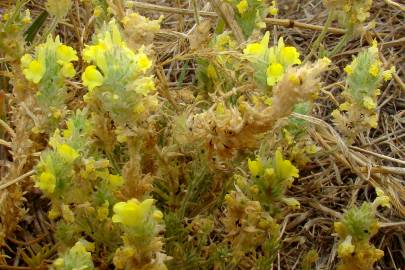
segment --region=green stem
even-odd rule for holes
[[[199,25],[200,23],[199,17],[197,4],[197,0],[193,0],[192,2],[194,11],[195,21],[196,19],[196,24]]]
[[[335,15],[333,11],[330,11],[328,15],[327,19],[323,28],[320,34],[316,40],[314,42],[311,47],[311,51],[310,52],[305,59],[304,62],[308,61],[313,54],[317,51],[321,43],[325,37],[328,32],[328,30],[332,23],[335,16],[333,15]]]
[[[46,40],[49,34],[53,32],[56,27],[58,23],[58,19],[55,17],[54,17],[51,22],[50,26],[49,27],[44,34],[43,33],[42,39]]]
[[[339,42],[328,56],[331,57],[335,55],[341,51],[347,43],[351,40],[353,32],[353,28],[351,26],[348,30],[340,40]]]

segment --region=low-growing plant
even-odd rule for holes
[[[204,11],[203,16],[210,16],[212,21],[199,18],[198,1],[192,1],[194,11],[123,0],[62,1],[48,0],[42,13],[33,21],[26,1],[19,1],[0,18],[0,75],[6,74],[5,87],[9,92],[10,110],[0,124],[5,131],[0,134],[0,150],[9,149],[4,162],[7,174],[0,182],[0,264],[19,264],[21,255],[24,267],[48,267],[54,269],[134,269],[151,270],[180,269],[272,269],[281,263],[280,253],[294,241],[305,242],[306,237],[294,235],[294,227],[309,233],[312,222],[301,225],[305,218],[319,211],[341,218],[333,224],[337,237],[337,257],[325,244],[311,243],[295,259],[294,268],[311,269],[331,253],[328,265],[336,264],[338,269],[371,269],[385,254],[371,243],[380,226],[377,216],[377,207],[389,205],[391,193],[376,187],[376,198],[371,204],[368,197],[352,196],[353,202],[364,201],[359,207],[350,207],[343,215],[313,200],[307,190],[322,191],[324,179],[308,183],[308,177],[324,177],[324,167],[333,163],[336,179],[342,182],[340,165],[350,169],[364,180],[363,168],[350,167],[338,148],[329,147],[331,136],[339,136],[337,132],[317,131],[308,121],[333,130],[328,124],[314,117],[314,110],[322,102],[318,99],[331,79],[327,75],[336,62],[326,57],[318,57],[311,61],[338,13],[347,32],[329,55],[335,55],[354,35],[369,16],[372,1],[324,1],[330,16],[306,58],[301,57],[305,52],[287,36],[267,29],[265,24],[282,9],[276,1],[242,0],[210,1],[218,15]],[[369,48],[361,51],[344,69],[346,73],[345,84],[338,107],[331,113],[334,125],[343,138],[336,145],[344,143],[355,144],[358,137],[378,125],[378,100],[383,82],[392,79],[395,69],[382,64],[376,42]],[[148,18],[132,10],[136,8],[194,14],[196,26],[187,36],[167,29],[164,16]],[[187,37],[190,42],[187,53],[171,57],[159,51],[159,39],[168,35]],[[71,37],[58,27],[77,25],[66,22],[77,15],[78,25],[86,26]],[[21,230],[33,227],[47,232],[38,238]],[[179,67],[175,90],[169,82],[175,65]],[[12,253],[21,242],[34,243],[35,247]],[[331,219],[319,218],[322,228],[327,228],[330,240]],[[367,178],[375,186],[382,186],[378,173]],[[27,201],[28,195],[40,203],[33,206]],[[13,232],[25,241],[13,240]],[[80,14],[90,17],[85,25]],[[343,204],[337,203],[333,206],[341,210]],[[348,146],[343,154],[351,154]],[[273,18],[272,22],[284,22]]]

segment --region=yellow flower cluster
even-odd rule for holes
[[[247,0],[241,0],[236,6],[237,9],[240,15],[242,15],[248,10],[249,6],[249,4]]]
[[[376,213],[376,208],[374,204],[366,202],[359,207],[350,208],[342,217],[340,220],[334,223],[334,228],[340,239],[338,247],[338,256],[341,260],[337,268],[339,270],[362,269],[372,269],[376,261],[383,257],[384,253],[383,251],[376,248],[369,242],[372,236],[378,232],[379,224],[375,217]]]
[[[378,117],[376,112],[377,106],[377,98],[381,93],[379,89],[382,81],[390,80],[395,69],[384,70],[382,62],[379,59],[377,44],[375,41],[370,48],[362,52],[348,65],[344,69],[347,75],[347,81],[346,90],[342,93],[345,99],[344,103],[340,104],[339,108],[332,112],[336,124],[342,132],[355,136],[359,132],[368,128],[376,128],[378,123]]]
[[[126,43],[122,39],[120,31],[116,23],[113,21],[109,23],[110,31],[106,31],[98,35],[96,44],[92,45],[87,45],[83,52],[83,57],[86,62],[91,63],[85,70],[82,76],[83,84],[91,91],[97,87],[104,85],[102,84],[114,85],[115,80],[120,80],[124,83],[126,83],[137,78],[140,74],[144,74],[152,67],[152,62],[144,52],[143,48],[139,49],[137,54],[127,47]],[[148,93],[155,89],[152,79],[150,78],[143,83],[144,89],[138,90],[143,94]]]
[[[325,5],[330,9],[338,10],[344,13],[346,18],[347,23],[353,25],[361,23],[365,21],[370,15],[369,11],[372,5],[372,0],[324,0]]]
[[[268,48],[270,33],[267,31],[262,40],[258,43],[252,43],[247,45],[243,52],[246,57],[252,62],[266,62],[267,86],[274,86],[283,76],[288,68],[289,67],[297,64],[301,64],[300,55],[296,48],[291,46],[286,46],[282,38],[279,39],[277,46],[272,47]]]
[[[49,193],[53,193],[56,185],[56,180],[55,176],[52,172],[48,171],[45,171],[41,173],[37,182],[35,185],[35,186],[39,188],[43,191]]]
[[[23,69],[23,73],[28,80],[38,84],[44,77],[47,71],[49,72],[48,76],[57,76],[59,72],[64,78],[71,78],[75,76],[75,72],[72,61],[77,61],[78,59],[76,52],[72,47],[62,44],[58,36],[54,40],[49,36],[46,42],[36,47],[35,58],[28,54],[23,55],[21,59],[21,65]],[[59,65],[56,68],[56,74],[51,74],[55,71],[51,65],[55,62]]]
[[[56,270],[69,269],[85,269],[89,270],[94,269],[94,265],[92,259],[91,252],[89,251],[94,251],[95,248],[94,243],[89,242],[85,240],[80,240],[71,248],[66,253],[63,257],[60,257],[54,261],[53,265]]]
[[[300,204],[296,199],[283,197],[283,194],[286,189],[291,186],[295,178],[299,177],[299,170],[288,160],[284,160],[281,151],[277,150],[272,161],[264,160],[259,157],[255,160],[248,159],[248,168],[253,178],[254,185],[250,187],[250,191],[254,194],[258,194],[262,191],[266,199],[275,200],[281,200],[289,206],[293,208],[299,208]],[[273,194],[270,197],[266,190],[272,190]],[[243,183],[243,180],[238,182]]]

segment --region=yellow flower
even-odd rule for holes
[[[77,61],[78,59],[76,52],[72,47],[62,44],[58,46],[56,50],[57,63],[61,65],[68,63],[72,61]]]
[[[252,194],[258,194],[260,190],[259,189],[257,185],[253,185],[252,187],[251,185],[249,189]]]
[[[344,70],[348,75],[352,75],[353,73],[353,69],[351,65],[347,65],[344,69]]]
[[[344,241],[339,244],[338,249],[338,253],[339,257],[344,257],[351,256],[354,251],[355,251],[355,246],[351,243],[352,238],[350,235],[346,237]]]
[[[57,269],[62,269],[64,268],[64,264],[65,264],[64,258],[58,258],[53,262],[53,266]]]
[[[283,202],[293,209],[299,209],[300,207],[300,203],[297,199],[293,198],[282,198]]]
[[[351,104],[349,102],[345,102],[339,105],[339,109],[342,111],[348,111],[350,108]]]
[[[264,176],[268,178],[269,178],[273,176],[275,171],[274,170],[273,168],[266,168],[264,172]]]
[[[143,53],[140,53],[136,55],[137,63],[138,68],[143,72],[145,72],[152,66],[152,62],[150,60],[147,56],[147,55]]]
[[[288,179],[295,178],[299,177],[299,173],[298,169],[294,166],[292,164],[289,160],[284,160],[282,154],[280,150],[277,150],[275,154],[274,166],[276,175],[282,179]]]
[[[280,60],[284,65],[288,65],[301,64],[301,62],[299,58],[300,54],[298,52],[295,47],[288,46],[282,48],[280,54]]]
[[[389,208],[391,207],[390,202],[390,200],[388,196],[384,195],[385,196],[379,196],[374,200],[373,205],[377,206],[381,206],[384,207]]]
[[[23,70],[23,73],[27,79],[28,80],[33,82],[37,84],[38,83],[39,83],[46,71],[44,64],[36,60],[34,60],[30,62],[27,68]]]
[[[39,177],[39,181],[38,181],[35,186],[41,189],[42,191],[50,193],[53,193],[56,185],[56,179],[54,175],[50,172],[49,171],[45,171],[44,173],[43,171]]]
[[[102,75],[97,69],[94,65],[91,65],[87,67],[82,75],[83,84],[88,87],[91,92],[95,87],[101,86],[103,83],[104,79]]]
[[[60,209],[59,208],[54,206],[53,204],[51,208],[48,212],[48,216],[51,220],[55,220],[57,218],[61,215]]]
[[[363,98],[363,106],[368,109],[371,110],[375,109],[376,108],[376,104],[374,100],[371,97],[367,96]]]
[[[225,106],[223,102],[221,102],[217,104],[215,112],[219,115],[221,115],[225,114]]]
[[[371,128],[377,128],[378,124],[378,119],[377,115],[374,115],[370,116],[366,118],[366,122],[368,123]]]
[[[212,66],[211,62],[207,67],[207,76],[212,79],[217,79],[218,77],[218,75],[214,66],[213,64]]]
[[[133,111],[134,113],[139,114],[143,113],[146,109],[143,103],[141,102],[140,102],[134,106]]]
[[[84,247],[87,251],[94,252],[95,250],[95,244],[92,242],[88,241],[84,239],[80,239],[79,241]]]
[[[248,1],[246,0],[241,0],[236,6],[238,10],[239,14],[243,15],[247,10],[248,8]]]
[[[345,237],[348,233],[347,234],[347,230],[345,226],[342,222],[334,222],[334,229],[337,234],[341,237]]]
[[[22,56],[20,60],[21,62],[22,67],[25,68],[29,66],[29,65],[33,60],[32,56],[30,54],[26,54]]]
[[[383,72],[383,77],[385,81],[388,81],[392,79],[392,75],[395,71],[395,67],[394,66],[390,68],[390,69]]]
[[[154,201],[153,199],[147,199],[140,203],[137,199],[132,199],[125,202],[120,202],[115,204],[113,208],[114,214],[111,220],[115,223],[121,223],[126,226],[133,227],[137,227],[143,225],[144,223],[149,217],[152,210],[152,206]]]
[[[117,249],[113,258],[113,263],[115,267],[115,269],[125,269],[125,268],[132,257],[133,258],[136,252],[136,250],[131,246],[122,246],[124,247],[120,247]]]
[[[372,43],[372,45],[369,49],[370,53],[374,54],[375,55],[379,54],[378,53],[378,43],[376,39],[374,39]]]
[[[163,219],[163,213],[159,210],[155,210],[152,215],[155,220],[159,221]]]
[[[377,77],[378,76],[380,71],[379,64],[380,63],[373,63],[369,69],[369,72],[373,77]]]
[[[270,86],[274,86],[282,77],[284,73],[284,67],[279,63],[274,63],[270,64],[267,70],[267,84]]]
[[[64,159],[69,162],[72,162],[79,157],[79,153],[74,149],[68,145],[66,144],[62,144],[57,146],[57,151],[60,156]]]
[[[65,221],[69,223],[73,223],[75,220],[74,214],[72,210],[70,209],[69,205],[63,205],[61,211],[62,209],[62,216]]]
[[[83,51],[83,58],[87,63],[93,62],[103,71],[107,70],[108,65],[107,64],[105,57],[106,45],[103,43],[99,43],[99,44],[91,46],[87,46]]]
[[[109,213],[109,202],[107,201],[105,201],[103,205],[99,208],[97,210],[97,216],[98,220],[102,221],[106,219],[108,217]]]
[[[268,45],[270,36],[270,32],[268,30],[263,37],[260,43],[252,43],[247,45],[243,52],[246,55],[257,55],[259,56],[264,54],[268,48]]]
[[[272,1],[272,4],[269,8],[269,13],[274,16],[278,14],[278,10],[276,1]]]
[[[249,170],[253,177],[257,177],[261,172],[263,168],[262,164],[260,160],[252,160],[248,159],[248,166]]]
[[[28,24],[31,23],[31,19],[30,12],[27,8],[27,10],[25,10],[25,14],[22,20],[22,21],[24,24]]]
[[[102,8],[100,6],[96,6],[94,9],[93,14],[95,17],[99,17],[103,12]],[[127,18],[126,16],[125,18]]]
[[[72,78],[74,77],[76,73],[72,63],[68,62],[66,63],[64,63],[61,70],[62,75],[67,78]]]
[[[124,182],[124,178],[122,176],[118,175],[114,175],[110,174],[108,177],[109,183],[112,187],[117,187],[121,186]]]

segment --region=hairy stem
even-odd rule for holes
[[[323,28],[320,34],[316,40],[314,42],[311,47],[311,51],[310,52],[305,59],[304,62],[308,61],[312,55],[314,55],[318,49],[321,43],[325,37],[328,32],[329,27],[330,27],[335,16],[333,11],[330,11],[328,15],[327,19]]]

